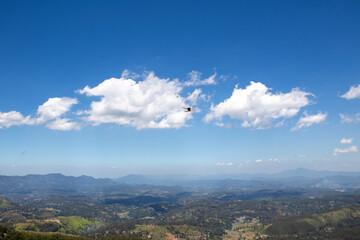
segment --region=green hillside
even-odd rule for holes
[[[23,231],[44,232],[57,232],[71,234],[77,234],[93,229],[100,227],[100,223],[96,221],[91,221],[79,216],[60,216],[53,219],[44,220],[30,219],[25,222],[17,223],[14,226],[17,231]]]
[[[340,232],[348,232],[350,235],[359,236],[360,232],[360,207],[347,207],[335,210],[307,215],[304,215],[300,217],[288,218],[288,219],[276,221],[272,224],[266,229],[266,233],[272,236],[294,236],[292,235],[301,236],[306,235],[308,236],[316,233],[317,236],[325,236],[323,235],[336,236]],[[348,239],[357,239],[350,236]]]
[[[0,240],[90,240],[89,238],[85,238],[76,236],[62,234],[56,233],[40,233],[22,232],[6,227],[0,225]],[[141,240],[141,238],[135,237],[126,237],[122,236],[124,237],[119,237],[103,238],[103,240]]]

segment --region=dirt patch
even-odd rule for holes
[[[166,234],[168,237],[168,239],[173,240],[179,240],[172,234],[167,232]]]

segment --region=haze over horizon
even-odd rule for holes
[[[275,173],[301,167],[317,170],[342,171],[360,171],[359,145],[360,93],[360,3],[356,1],[299,2],[267,1],[248,2],[244,1],[183,1],[179,2],[157,1],[85,1],[60,1],[2,1],[0,5],[0,24],[2,36],[0,42],[0,175],[16,175],[58,173],[77,176],[82,175],[113,178],[131,174],[159,175],[174,174],[202,174]],[[194,111],[186,112],[184,107],[194,107]]]

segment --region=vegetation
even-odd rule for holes
[[[49,240],[47,239],[56,240],[85,240],[84,238],[76,236],[70,236],[59,234],[50,234],[38,233],[20,232],[0,225],[0,239],[7,240]]]
[[[5,199],[1,199],[0,197],[0,207],[1,209],[5,209],[11,207],[11,203]]]
[[[198,190],[185,191],[179,187],[144,185],[117,185],[110,181],[102,180],[101,184],[91,178],[71,178],[68,184],[66,177],[54,174],[44,184],[34,176],[29,177],[35,181],[31,183],[22,182],[13,191],[4,184],[0,187],[9,192],[0,192],[6,198],[0,198],[0,216],[1,232],[0,239],[194,239],[315,239],[341,239],[342,235],[349,239],[356,239],[360,234],[360,192],[356,187],[342,190],[327,188],[291,188],[253,183],[252,188],[245,188],[252,183],[232,180],[217,182],[211,182],[206,185],[200,184]],[[44,191],[57,179],[66,186],[77,183],[71,190],[64,187]],[[35,183],[40,183],[40,190],[35,188]],[[19,186],[29,186],[26,191]],[[58,183],[54,183],[54,187],[60,187]]]
[[[304,236],[302,237],[319,236],[328,236],[327,239],[329,239],[330,235],[337,236],[341,235],[338,233],[346,234],[348,239],[358,239],[360,220],[360,206],[354,207],[347,207],[315,214],[309,214],[297,217],[282,220],[274,222],[273,224],[266,229],[266,233],[273,236],[277,236],[279,238],[287,237]]]
[[[94,229],[95,229],[101,224],[98,222],[92,222],[82,217],[78,216],[72,216],[68,217],[57,217],[60,222],[61,227],[59,230],[60,232],[76,234]]]
[[[90,240],[90,238],[86,238],[77,236],[66,235],[57,233],[57,234],[42,233],[20,232],[10,228],[6,227],[0,225],[0,239],[3,240]],[[142,239],[137,237],[131,236],[120,236],[116,237],[111,237],[101,238],[104,240],[140,240]]]

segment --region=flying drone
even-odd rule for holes
[[[192,112],[196,109],[193,107],[184,107],[184,111],[187,112]]]

